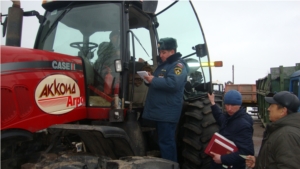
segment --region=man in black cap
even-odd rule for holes
[[[282,91],[277,93],[272,97],[265,97],[265,99],[270,105],[268,109],[269,113],[269,119],[272,123],[268,124],[264,133],[261,148],[257,159],[253,156],[247,156],[246,163],[248,167],[259,169],[280,169],[299,169],[300,165],[300,113],[297,113],[298,108],[299,110],[300,103],[299,99],[293,94],[287,91]]]
[[[187,80],[188,68],[186,63],[181,58],[181,53],[176,52],[177,44],[176,39],[172,38],[162,38],[158,43],[159,57],[159,65],[153,73],[153,75],[146,76],[145,79],[150,83],[146,84],[149,88],[142,117],[145,119],[155,121],[156,125],[156,130],[158,134],[158,142],[160,149],[161,157],[165,159],[171,160],[177,162],[177,151],[176,146],[175,135],[177,124],[179,120],[183,103],[183,99],[184,87]]]

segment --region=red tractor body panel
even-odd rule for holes
[[[2,130],[13,128],[24,129],[33,132],[49,127],[49,125],[66,123],[87,118],[86,104],[85,81],[83,73],[82,62],[80,58],[44,51],[15,47],[1,46],[1,72],[2,76],[1,83],[1,126]]]

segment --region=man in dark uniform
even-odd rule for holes
[[[162,38],[158,43],[158,48],[160,56],[159,61],[160,63],[157,68],[152,75],[146,76],[145,79],[150,83],[146,84],[149,88],[145,104],[144,112],[143,113],[142,118],[149,120],[155,121],[158,135],[158,142],[162,158],[170,160],[177,162],[177,154],[175,137],[175,133],[176,129],[181,113],[183,102],[183,97],[184,87],[186,83],[187,79],[188,69],[187,65],[181,58],[181,54],[176,52],[177,44],[176,39],[172,38]]]

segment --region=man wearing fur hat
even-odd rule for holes
[[[250,154],[253,155],[254,153],[254,146],[252,136],[253,138],[253,121],[250,115],[247,113],[245,108],[241,107],[242,103],[242,97],[239,91],[234,90],[230,90],[224,94],[224,101],[226,112],[227,113],[223,113],[219,107],[215,103],[214,98],[214,94],[208,94],[208,96],[212,106],[211,107],[213,115],[215,119],[220,127],[219,133],[228,139],[234,142],[238,149],[238,151],[230,154],[222,155],[212,152],[210,153],[214,156],[211,165],[210,169],[223,169],[224,165],[231,167],[233,169],[245,169],[245,161],[240,155]]]
[[[272,97],[265,97],[265,101],[270,104],[268,109],[269,113],[269,119],[272,123],[268,124],[265,130],[261,147],[257,159],[253,156],[247,156],[246,165],[251,168],[264,169],[264,168],[271,169],[298,169],[300,165],[300,113],[295,113],[299,110],[300,102],[297,96],[287,91],[282,91],[277,93]]]
[[[148,120],[155,121],[158,138],[158,142],[160,149],[161,157],[165,159],[171,160],[177,162],[177,154],[175,138],[175,133],[176,129],[181,113],[183,102],[183,97],[184,87],[186,83],[187,79],[188,69],[187,65],[181,58],[181,53],[176,53],[177,45],[176,39],[172,38],[162,38],[158,43],[159,57],[159,64],[157,68],[152,75],[148,72],[149,76],[144,77],[150,83],[146,84],[149,88],[142,117],[143,118]]]

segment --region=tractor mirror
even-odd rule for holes
[[[202,57],[206,56],[207,55],[208,55],[206,44],[199,44],[194,47],[194,48],[196,51],[196,55],[201,58]]]

